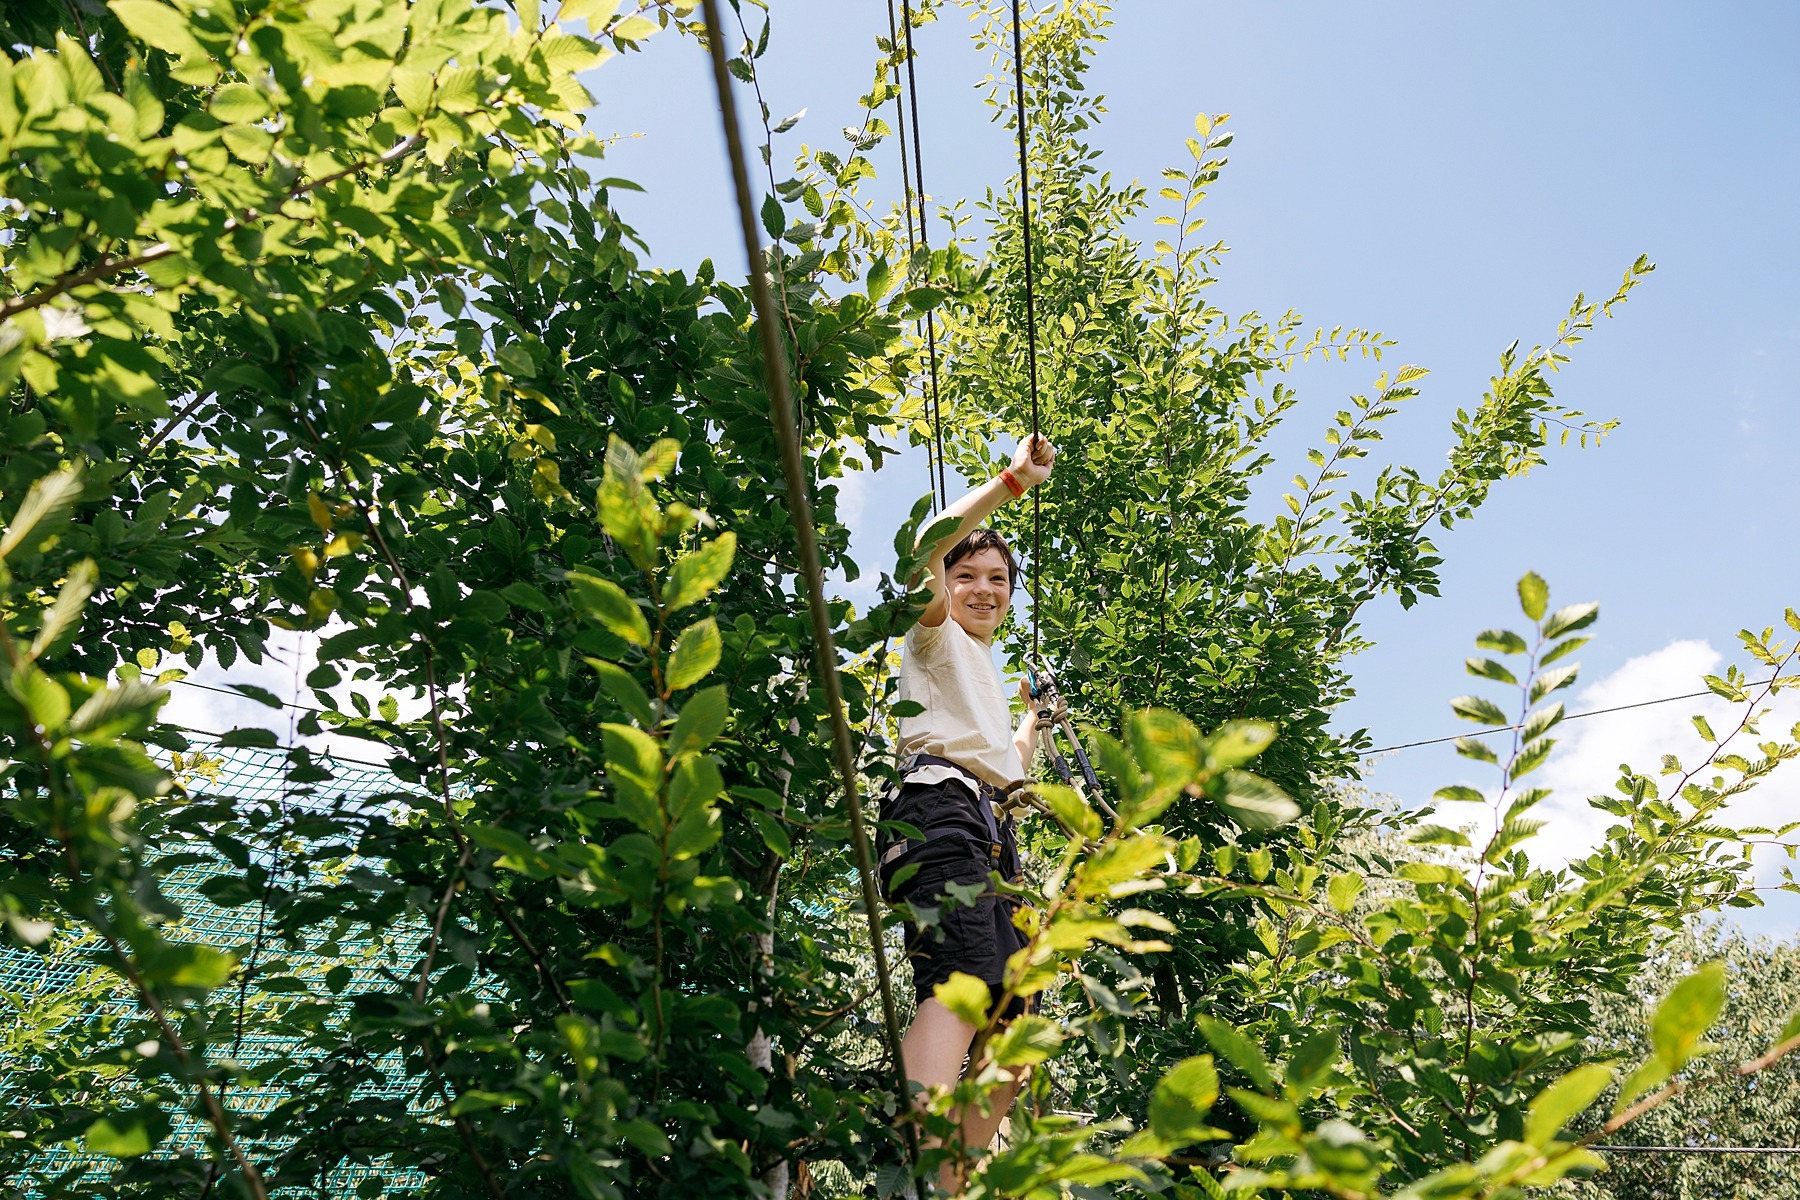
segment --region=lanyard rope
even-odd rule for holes
[[[907,103],[911,110],[913,134],[912,145],[914,159],[912,177],[917,186],[917,245],[926,252],[929,271],[929,243],[926,216],[926,197],[922,164],[922,135],[918,112],[911,0],[902,0],[907,82],[905,89]],[[928,310],[925,317],[930,382],[928,400],[932,430],[927,453],[932,454],[931,443],[935,441],[936,483],[937,504],[940,511],[948,505],[942,431],[943,427],[938,384],[938,360],[934,315]],[[913,192],[909,187],[907,196],[909,249],[912,243],[912,222],[914,218]],[[902,155],[904,179],[904,145]],[[890,28],[892,20],[890,4]]]
[[[1024,88],[1020,0],[1012,0],[1015,98],[1019,170],[1020,201],[1027,333],[1027,356],[1031,418],[1031,436],[1034,442],[1039,435],[1040,423],[1035,314],[1034,271]],[[1033,540],[1030,572],[1028,578],[1032,606],[1031,651],[1034,659],[1038,656],[1040,599],[1039,580],[1041,559],[1041,514],[1038,489],[1032,491],[1032,518]],[[915,117],[915,149],[918,141]]]
[[[899,78],[900,42],[893,1],[888,0],[887,9],[890,38],[890,54],[893,59],[895,106],[903,185],[906,242],[909,272],[916,245],[913,217],[913,192],[907,146],[906,103],[902,93],[910,94],[910,89],[901,87]],[[934,508],[939,508],[939,488],[932,442],[929,433],[925,444],[928,485]],[[921,330],[921,323],[915,321],[915,337]]]
[[[823,689],[858,874],[899,1103],[905,1106],[909,1085],[901,1047],[901,1037],[882,934],[880,902],[875,883],[873,859],[858,792],[855,753],[840,683],[830,619],[823,593],[821,563],[773,296],[763,266],[738,119],[729,79],[723,30],[717,0],[703,0],[708,45],[726,138],[762,352],[764,381],[770,402],[773,431],[780,451],[813,634],[816,669]],[[903,1123],[909,1156],[916,1161],[916,1145],[911,1124]]]

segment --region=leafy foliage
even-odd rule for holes
[[[0,81],[5,284],[0,290],[0,641],[1,919],[19,949],[96,963],[67,994],[18,1001],[0,1090],[22,1136],[0,1141],[8,1185],[55,1197],[317,1193],[348,1163],[432,1196],[751,1195],[826,1163],[893,1193],[909,1182],[867,1006],[870,953],[849,917],[847,843],[803,621],[748,292],[705,261],[691,273],[645,269],[590,160],[580,73],[664,30],[728,40],[735,77],[754,86],[770,29],[699,30],[684,0],[648,6],[352,0],[84,0],[9,14]],[[1306,353],[1385,350],[1376,334],[1299,336],[1299,319],[1227,318],[1200,299],[1222,247],[1200,247],[1194,209],[1222,165],[1224,118],[1203,120],[1170,189],[1178,240],[1146,257],[1122,232],[1146,199],[1095,174],[1082,134],[1101,111],[1080,84],[1106,9],[1069,0],[1029,22],[1034,177],[1042,181],[1046,431],[1075,450],[1046,503],[1038,617],[1078,683],[1115,821],[1089,796],[1049,787],[1006,990],[1044,1007],[1002,1027],[983,988],[954,978],[941,995],[982,1029],[969,1080],[927,1104],[927,1131],[1029,1070],[1035,1101],[999,1154],[947,1142],[978,1196],[1224,1188],[1482,1196],[1590,1163],[1564,1132],[1615,1077],[1583,1048],[1587,994],[1622,989],[1688,915],[1752,898],[1746,836],[1718,824],[1723,806],[1797,751],[1771,740],[1754,761],[1720,747],[1670,789],[1627,773],[1607,846],[1561,873],[1530,866],[1527,773],[1544,758],[1590,608],[1547,613],[1541,580],[1520,590],[1533,635],[1487,634],[1473,673],[1524,695],[1487,841],[1421,826],[1427,854],[1381,875],[1346,863],[1376,814],[1333,795],[1362,742],[1326,733],[1363,603],[1431,594],[1437,560],[1426,531],[1472,516],[1493,483],[1540,462],[1550,425],[1579,421],[1549,395],[1548,374],[1608,306],[1578,302],[1548,348],[1505,356],[1488,396],[1452,425],[1452,468],[1433,480],[1396,465],[1344,500],[1335,485],[1422,375],[1403,368],[1337,417],[1284,517],[1245,516],[1270,433],[1299,398],[1260,383]],[[895,431],[919,429],[917,317],[942,319],[960,462],[977,468],[993,433],[1020,429],[1018,231],[993,192],[991,237],[907,256],[897,222],[867,211],[896,54],[886,45],[846,152],[804,147],[794,177],[778,181],[769,112],[762,217],[828,571],[856,578],[833,481],[882,464]],[[277,626],[316,645],[309,711],[289,731],[361,737],[404,785],[375,805],[334,799],[330,763],[288,750],[283,804],[252,809],[183,785],[206,766],[157,709],[188,667],[262,661]],[[867,611],[832,605],[867,781],[888,773],[890,648],[915,615],[919,506]],[[1660,1009],[1627,1113],[1676,1096],[1722,993],[1705,972]],[[169,880],[200,860],[233,865],[204,885],[208,902],[255,915],[242,945],[183,939]],[[1182,1152],[1206,1145],[1260,1169],[1220,1180]],[[274,728],[227,731],[220,745],[281,747]],[[1745,645],[1780,673],[1792,656],[1766,632]],[[109,1164],[50,1174],[53,1145]],[[1759,699],[1736,672],[1715,681],[1751,715]],[[173,1129],[200,1126],[203,1152],[165,1153]],[[1492,700],[1468,698],[1457,711],[1505,726]],[[237,1054],[252,1035],[279,1049],[250,1067]]]

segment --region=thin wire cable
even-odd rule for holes
[[[1712,1147],[1605,1145],[1596,1144],[1586,1148],[1593,1150],[1616,1153],[1623,1152],[1643,1152],[1691,1154],[1800,1154],[1800,1147]]]
[[[927,271],[929,271],[929,242],[926,215],[926,195],[922,163],[922,130],[918,112],[911,0],[902,0],[907,78],[906,97],[912,113],[914,166],[913,177],[916,182],[918,233],[918,248],[926,252]],[[938,502],[940,510],[948,505],[943,438],[943,425],[938,382],[938,360],[934,315],[928,310],[925,316],[930,382],[929,404],[936,455]],[[910,199],[908,221],[912,219]]]
[[[1564,722],[1677,701],[1718,695],[1710,689],[1569,714],[1563,718]],[[1456,741],[1464,737],[1484,737],[1513,731],[1523,727],[1521,723],[1483,730],[1474,733],[1449,735],[1393,745],[1365,752],[1365,757],[1396,751]],[[1797,676],[1779,676],[1744,685],[1749,688],[1760,687]]]
[[[1012,0],[1015,95],[1027,333],[1027,354],[1031,419],[1031,443],[1034,447],[1040,431],[1040,414],[1036,344],[1035,305],[1026,117],[1024,91],[1020,0]],[[1032,495],[1033,543],[1029,581],[1032,604],[1031,631],[1032,658],[1037,659],[1039,650],[1041,547],[1041,512],[1039,492],[1034,488]]]
[[[707,46],[711,57],[757,322],[772,429],[779,446],[814,638],[815,666],[824,694],[861,890],[899,1103],[906,1105],[909,1089],[896,1007],[888,968],[872,854],[858,791],[855,750],[837,669],[837,656],[823,586],[823,573],[803,464],[773,300],[762,259],[737,113],[728,72],[718,0],[703,0]],[[900,1122],[909,1160],[917,1164],[917,1143],[912,1123]],[[914,1180],[921,1200],[925,1198],[925,1182],[914,1170]]]

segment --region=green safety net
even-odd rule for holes
[[[192,797],[229,800],[233,812],[260,817],[264,836],[248,840],[241,855],[269,865],[277,854],[305,854],[304,843],[293,835],[294,822],[310,811],[363,811],[400,804],[422,789],[402,782],[386,769],[317,755],[308,758],[304,785],[290,781],[291,756],[282,749],[200,747],[163,758]],[[17,1093],[33,1063],[19,1060],[28,1033],[48,1030],[67,1044],[117,1045],[106,1033],[120,1019],[138,1014],[136,999],[112,973],[94,965],[90,943],[54,938],[47,953],[0,946],[0,1111],[13,1110],[31,1097]],[[329,936],[297,953],[291,946],[269,944],[261,904],[229,902],[229,881],[244,871],[205,842],[189,847],[207,860],[177,866],[164,877],[163,892],[182,910],[180,919],[164,927],[170,940],[197,942],[283,964],[283,977],[306,982],[308,992],[327,994],[326,973],[338,968],[337,991],[375,986],[390,949],[415,941],[418,930],[391,929],[380,946]],[[80,1137],[83,1118],[76,1112],[67,1140],[31,1149],[18,1142],[1,1148],[0,1200],[85,1196],[116,1189],[127,1194],[155,1194],[154,1180],[181,1158],[210,1156],[207,1125],[182,1116],[149,1155],[126,1161],[84,1153]],[[207,1052],[214,1062],[228,1057],[245,1069],[221,1096],[235,1122],[266,1113],[296,1091],[294,1059],[305,1054],[300,1041],[246,1029],[240,1038],[214,1039]],[[278,1195],[327,1194],[337,1198],[409,1195],[427,1181],[420,1173],[399,1170],[346,1149],[307,1190],[277,1189]],[[352,1094],[376,1104],[406,1105],[403,1075],[396,1061],[383,1075],[397,1082],[393,1087],[359,1086]],[[289,1059],[282,1081],[268,1086],[254,1080],[257,1067]],[[269,1162],[292,1144],[266,1138],[253,1144],[256,1161]],[[292,1002],[295,997],[256,994],[255,1003]],[[91,1118],[112,1106],[102,1102],[87,1110]],[[347,860],[332,869],[349,873],[357,864]],[[322,766],[331,779],[310,779]],[[120,1085],[131,1083],[120,1068]]]

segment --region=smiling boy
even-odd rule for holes
[[[998,999],[1006,960],[1025,943],[1011,919],[1011,906],[988,885],[991,870],[1012,881],[1020,875],[1014,823],[996,813],[995,802],[1024,780],[1035,736],[1036,717],[1030,704],[1016,732],[1011,725],[1009,703],[991,653],[992,640],[1008,612],[1020,568],[1003,538],[980,524],[999,507],[1050,476],[1057,449],[1040,436],[1022,443],[1008,469],[944,510],[960,520],[931,550],[927,585],[933,596],[918,624],[906,636],[897,698],[917,702],[924,711],[900,720],[901,785],[883,805],[882,819],[915,825],[925,838],[883,846],[883,881],[908,864],[918,867],[893,898],[940,909],[935,928],[906,927],[907,952],[913,964],[918,1010],[901,1046],[908,1078],[927,1089],[957,1082],[976,1031],[937,1000],[932,990],[958,970],[984,980]],[[1017,1092],[1017,1082],[995,1097],[987,1113],[968,1111],[962,1115],[962,1144],[975,1150],[988,1144]],[[973,904],[945,904],[951,884],[965,896],[981,889]],[[944,1186],[960,1183],[947,1166]],[[1006,1017],[1023,1010],[1016,1000]]]

